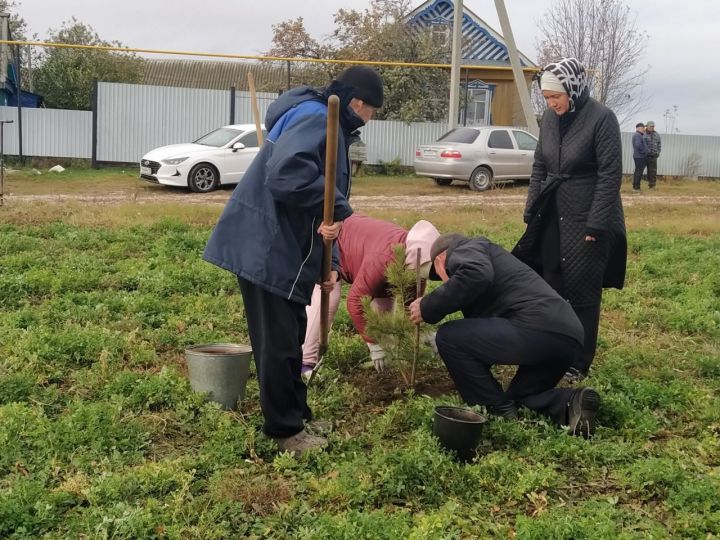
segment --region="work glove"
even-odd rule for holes
[[[422,337],[422,343],[427,346],[431,348],[433,355],[437,356],[439,354],[436,342],[436,332],[425,332]]]
[[[385,364],[385,353],[381,346],[377,344],[373,343],[367,343],[368,348],[370,352],[370,356],[376,371],[381,374],[384,370]]]

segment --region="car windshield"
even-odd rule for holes
[[[221,147],[226,145],[232,140],[244,132],[235,129],[227,128],[220,128],[193,142],[197,144],[215,147]]]
[[[457,128],[448,132],[438,139],[438,142],[460,143],[464,143],[468,144],[473,143],[477,138],[480,132],[476,129],[470,128]]]

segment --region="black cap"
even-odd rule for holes
[[[645,127],[645,126],[642,122],[638,122],[640,123],[637,123],[635,127],[637,128],[641,127]]]
[[[378,108],[382,107],[383,101],[383,88],[382,79],[376,71],[366,66],[354,66],[346,69],[337,76],[336,80],[345,85],[355,89],[353,96],[363,101],[369,105]]]
[[[448,233],[439,236],[433,243],[430,250],[430,259],[431,265],[429,273],[429,279],[436,281],[440,281],[441,279],[435,271],[434,266],[435,258],[440,254],[448,249],[452,245],[467,238],[463,235],[458,233]]]

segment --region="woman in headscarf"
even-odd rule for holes
[[[567,378],[578,381],[587,375],[596,351],[602,289],[610,287],[621,289],[624,284],[627,248],[625,226],[620,191],[622,170],[620,129],[616,116],[610,109],[590,97],[585,69],[576,58],[565,58],[545,66],[536,78],[548,107],[541,119],[539,140],[536,150],[524,216],[527,229],[513,251],[516,256],[531,266],[572,305],[584,327],[585,339],[583,354],[571,368]]]

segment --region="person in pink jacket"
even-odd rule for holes
[[[422,291],[430,269],[430,248],[440,233],[430,222],[423,220],[416,223],[409,231],[393,223],[355,213],[344,220],[337,242],[339,257],[339,268],[337,274],[333,273],[335,285],[330,294],[329,319],[331,325],[339,305],[341,293],[341,280],[351,284],[347,299],[347,309],[355,328],[367,344],[375,369],[380,373],[384,368],[384,350],[365,334],[366,322],[362,306],[362,297],[371,297],[373,310],[388,311],[393,307],[392,294],[385,273],[394,256],[393,249],[396,244],[404,244],[406,252],[406,266],[415,270],[417,249],[420,248]],[[320,334],[320,285],[315,285],[311,303],[307,308],[307,326],[303,348],[303,373],[308,374],[318,362]]]

